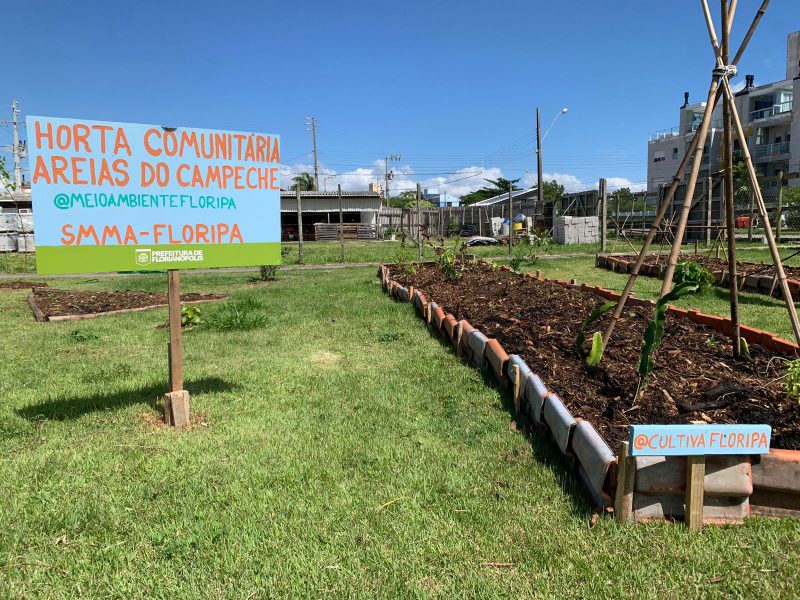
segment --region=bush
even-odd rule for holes
[[[698,286],[700,292],[703,292],[711,288],[715,282],[715,278],[711,272],[700,264],[693,261],[679,261],[676,266],[673,279],[673,284],[676,287],[683,283],[690,283]]]

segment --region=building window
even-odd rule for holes
[[[666,155],[664,151],[658,151],[654,153],[653,158],[653,163],[657,163],[665,161],[666,157]]]
[[[672,158],[673,160],[677,160],[678,156],[678,148],[676,147],[675,146],[672,150]]]

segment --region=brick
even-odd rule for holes
[[[486,343],[485,350],[485,356],[487,361],[491,367],[492,371],[499,383],[506,385],[508,380],[505,374],[505,366],[508,360],[508,355],[496,339],[491,339]]]
[[[545,399],[549,393],[546,387],[538,375],[533,374],[527,379],[525,387],[523,391],[524,396],[530,407],[530,416],[538,425],[543,423],[542,415],[543,405]]]
[[[524,388],[527,378],[532,375],[530,368],[519,355],[511,354],[506,365],[506,373],[512,384],[512,394],[517,415],[523,414],[521,408],[524,395]],[[514,373],[514,369],[518,370],[518,377],[515,381]]]
[[[468,344],[471,350],[471,361],[478,368],[483,369],[486,363],[484,355],[488,338],[478,330],[474,330],[468,337]]]
[[[559,397],[555,394],[551,393],[545,398],[543,410],[544,421],[547,425],[559,449],[566,455],[571,453],[570,449],[571,437],[576,421],[563,404]]]
[[[432,309],[432,317],[433,323],[438,331],[442,332],[442,326],[445,316],[443,309],[437,305]]]
[[[445,317],[442,323],[442,333],[446,336],[453,346],[457,345],[456,344],[456,330],[458,322],[453,315],[448,313]]]
[[[773,449],[768,454],[760,456],[756,463],[752,465],[753,486],[757,488],[788,492],[798,495],[798,500],[800,504],[800,451],[793,450]]]
[[[684,497],[679,495],[651,495],[640,493],[634,493],[633,510],[633,521],[638,523],[659,520],[683,519],[684,515]],[[718,497],[708,496],[704,498],[703,522],[709,524],[741,524],[749,513],[748,497]]]
[[[686,487],[686,458],[677,456],[662,457],[656,456],[641,456],[635,458],[636,469],[635,484],[635,491],[653,495],[684,495]],[[731,455],[706,456],[706,472],[704,482],[706,496],[749,496],[753,489],[750,463],[747,457]]]
[[[580,419],[574,430],[572,441],[572,449],[581,467],[580,473],[585,484],[591,489],[594,497],[610,501],[610,482],[608,476],[611,465],[616,462],[616,457],[600,435],[590,423]]]
[[[475,330],[473,326],[466,320],[462,320],[459,322],[460,332],[460,342],[459,353],[469,360],[472,353],[468,343],[468,338]]]

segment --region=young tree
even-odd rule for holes
[[[461,205],[469,205],[499,195],[503,193],[507,193],[510,187],[515,191],[523,189],[515,185],[520,181],[520,179],[508,180],[501,177],[496,180],[484,179],[494,187],[485,186],[471,193],[461,196]]]
[[[555,180],[550,181],[545,181],[543,184],[543,196],[546,201],[553,201],[557,200],[561,198],[564,192],[564,186],[560,184]]]

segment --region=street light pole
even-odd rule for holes
[[[564,107],[555,117],[543,136],[540,135],[540,108],[537,106],[536,114],[537,160],[538,182],[538,192],[537,196],[540,208],[544,202],[543,193],[542,154],[542,142],[552,128],[558,118],[562,115],[568,113],[568,108]]]
[[[539,210],[542,210],[543,202],[544,201],[542,179],[543,178],[542,163],[541,138],[540,133],[540,108],[538,106],[536,112],[536,119],[537,157],[537,194]]]

